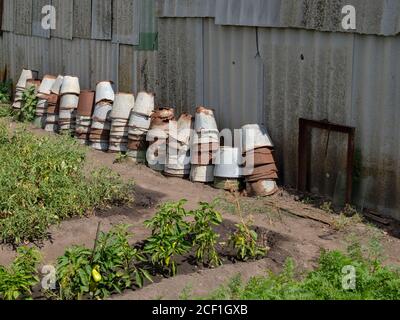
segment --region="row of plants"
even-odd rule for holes
[[[108,233],[98,232],[93,250],[82,246],[75,246],[67,249],[62,257],[58,257],[56,269],[56,288],[45,292],[46,297],[52,299],[72,300],[79,299],[103,299],[114,293],[120,293],[126,289],[143,286],[145,281],[152,282],[152,277],[158,274],[164,276],[176,276],[178,269],[177,258],[193,252],[196,262],[211,267],[217,267],[223,264],[216,247],[219,242],[220,235],[214,231],[214,227],[222,223],[221,214],[214,209],[213,205],[202,202],[196,210],[188,211],[184,208],[185,199],[175,203],[169,202],[161,205],[157,213],[152,219],[145,222],[146,226],[151,229],[152,234],[142,245],[132,246],[130,242],[132,236],[127,225],[120,225],[113,228]],[[21,299],[32,298],[32,290],[39,282],[36,269],[39,262],[39,253],[34,249],[19,248],[19,256],[9,269],[2,268],[8,275],[7,279],[0,276],[0,298],[7,299]],[[261,257],[266,254],[266,249],[253,242],[253,236],[247,236],[245,242],[237,241],[238,236],[250,229],[250,227],[237,224],[237,232],[233,234],[229,240],[229,245],[237,251],[237,259],[246,260]],[[30,261],[30,264],[22,264],[18,261]]]
[[[38,137],[27,131],[23,126],[18,126],[13,132],[8,126],[8,122],[4,120],[0,122],[0,242],[18,245],[22,243],[43,240],[48,237],[48,227],[70,217],[87,215],[97,208],[129,203],[133,202],[132,191],[133,184],[123,182],[120,176],[108,169],[102,168],[87,172],[85,166],[86,150],[69,137]]]
[[[230,300],[400,300],[400,268],[383,265],[381,257],[364,253],[359,244],[352,244],[346,253],[338,251],[323,251],[319,259],[318,266],[313,270],[301,273],[295,272],[295,265],[292,259],[288,259],[282,272],[278,274],[270,272],[265,276],[254,277],[245,284],[239,275],[235,276],[228,284],[221,287],[206,298],[217,300],[225,299]],[[184,298],[188,298],[188,294]]]

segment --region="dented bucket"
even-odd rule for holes
[[[78,77],[69,76],[65,76],[63,79],[62,85],[60,91],[60,95],[70,94],[74,94],[79,96],[80,92],[80,88],[79,79]]]
[[[273,144],[271,139],[265,127],[257,124],[252,124],[250,125],[246,125],[242,127],[242,151],[243,153],[259,148],[264,147],[268,147],[273,148]]]
[[[137,114],[143,115],[148,117],[151,116],[152,112],[154,111],[155,105],[154,98],[155,98],[153,93],[143,92],[139,92],[136,101],[133,111]]]
[[[133,94],[125,93],[116,93],[115,97],[112,110],[111,115],[110,115],[112,119],[122,119],[126,120],[125,122],[129,119],[131,112],[135,104],[135,99]]]
[[[115,98],[115,96],[114,91],[112,86],[113,82],[111,81],[101,81],[97,83],[96,88],[96,95],[95,102],[96,104],[103,101],[109,102],[113,102]]]
[[[58,75],[52,86],[50,90],[52,94],[54,94],[59,95],[60,93],[61,85],[62,87],[64,77],[62,75]]]

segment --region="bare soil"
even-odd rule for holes
[[[287,258],[293,257],[299,270],[314,268],[322,249],[343,249],[347,247],[349,237],[357,237],[362,243],[368,243],[372,236],[378,236],[385,250],[386,263],[399,265],[400,261],[400,241],[397,237],[399,229],[397,223],[393,222],[389,226],[380,225],[376,227],[363,223],[354,223],[338,228],[336,223],[339,217],[298,201],[298,195],[283,190],[278,194],[269,198],[242,198],[244,213],[253,216],[254,225],[266,240],[271,249],[265,258],[257,261],[245,262],[237,262],[230,258],[228,253],[224,257],[224,265],[218,268],[212,269],[197,266],[190,261],[190,257],[184,257],[178,267],[178,276],[171,278],[157,278],[155,282],[141,289],[127,291],[121,295],[114,295],[111,299],[175,299],[180,297],[183,290],[189,290],[193,296],[207,295],[234,276],[240,273],[245,280],[253,276],[265,274],[267,270],[280,271]],[[73,218],[50,229],[51,238],[40,246],[43,257],[43,264],[54,264],[57,257],[63,254],[66,248],[72,245],[84,245],[92,247],[98,223],[101,222],[102,230],[107,232],[114,224],[125,223],[130,224],[134,237],[131,243],[138,243],[150,235],[149,230],[143,227],[143,222],[155,214],[158,203],[188,199],[187,209],[195,208],[200,201],[211,201],[217,198],[222,199],[220,209],[225,220],[220,233],[226,238],[233,229],[233,225],[240,220],[233,207],[229,194],[206,185],[192,183],[186,180],[175,178],[168,178],[142,165],[133,165],[128,162],[114,163],[115,155],[89,150],[86,169],[91,169],[101,166],[107,166],[122,176],[124,180],[134,180],[136,186],[134,207],[111,208],[96,211],[94,215],[84,218]],[[0,265],[8,265],[15,255],[14,249],[3,244],[0,248]],[[42,130],[30,129],[39,135],[45,134]]]

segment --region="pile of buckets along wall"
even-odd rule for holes
[[[197,108],[194,116],[184,112],[176,121],[175,109],[168,107],[155,108],[154,93],[139,92],[135,103],[135,96],[130,93],[115,93],[111,81],[101,81],[97,83],[95,91],[81,90],[78,77],[45,75],[43,80],[36,79],[38,72],[23,69],[18,82],[13,108],[24,108],[23,102],[19,95],[34,85],[39,101],[34,125],[49,132],[67,134],[78,139],[81,143],[100,151],[125,154],[136,164],[147,164],[152,169],[170,177],[189,178],[194,182],[213,184],[215,188],[231,191],[242,191],[244,182],[248,195],[261,196],[270,196],[277,192],[278,173],[273,156],[273,144],[266,128],[256,124],[243,126],[240,130],[239,147],[220,142],[220,134],[213,110],[201,106]]]
[[[47,1],[4,0],[3,32],[0,36],[0,73],[6,64],[10,77],[16,80],[23,65],[39,70],[44,74],[74,74],[79,76],[82,87],[95,87],[97,79],[112,79],[117,90],[128,92],[157,91],[156,104],[174,107],[177,111],[194,113],[196,105],[213,105],[219,126],[234,129],[249,123],[258,123],[266,126],[275,143],[275,154],[282,184],[295,188],[297,176],[298,118],[303,117],[315,120],[327,119],[335,123],[356,127],[357,169],[354,184],[353,201],[361,208],[371,208],[400,220],[399,121],[400,90],[398,78],[400,74],[399,8],[396,0],[348,0],[358,9],[357,31],[343,32],[340,27],[342,2],[338,0],[325,2],[307,0],[285,1],[266,0],[208,1],[161,0],[161,7],[156,12],[153,0],[138,0],[140,10],[113,10],[112,5],[121,1],[84,0],[80,1],[52,1],[63,14],[55,31],[43,32],[39,27],[39,9],[29,4]],[[327,133],[313,132],[311,191],[333,197],[342,193],[346,146],[342,136],[330,135],[328,153],[326,149]],[[126,29],[134,31],[131,36],[123,36]],[[270,14],[257,14],[266,9]],[[136,28],[138,15],[140,27]]]

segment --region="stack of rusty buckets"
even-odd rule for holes
[[[192,182],[210,183],[214,181],[214,162],[219,150],[220,143],[219,142],[219,133],[213,110],[202,107],[197,107],[195,115],[195,122],[191,144],[191,173],[190,177]]]
[[[147,141],[147,134],[149,130],[151,122],[151,118],[150,118],[154,111],[155,99],[153,93],[145,92],[139,92],[135,103],[130,116],[128,127],[128,150],[127,155],[130,160],[134,163],[138,164],[142,164],[146,163]]]
[[[56,80],[56,77],[49,75],[45,75],[38,90],[38,103],[36,109],[36,114],[35,125],[40,128],[44,129],[46,125],[46,121],[48,104],[49,97],[51,93],[51,89],[53,85]]]
[[[92,122],[92,116],[94,108],[95,92],[90,90],[82,90],[80,94],[78,107],[77,110],[76,123],[75,136],[81,144],[88,145],[89,143],[89,138],[90,130]]]
[[[112,110],[113,104],[115,97],[114,91],[112,85],[112,81],[102,81],[97,83],[96,88],[95,107],[92,119],[92,123],[89,137],[92,148],[101,151],[108,151],[109,147],[109,142],[111,126],[111,121],[110,114]]]
[[[54,82],[50,90],[50,94],[47,100],[47,112],[45,130],[49,132],[58,132],[59,126],[58,127],[59,111],[59,97],[60,91],[63,81],[63,76],[59,75]]]
[[[154,170],[160,172],[164,172],[167,159],[167,146],[169,134],[169,126],[171,121],[175,120],[175,109],[168,107],[163,107],[158,109],[152,114],[151,118],[151,122],[150,129],[147,135],[147,140],[149,143],[149,147],[146,156],[149,167]]]
[[[247,190],[247,194],[254,196],[269,196],[275,194],[278,190],[276,182],[278,178],[278,172],[272,152],[273,148],[273,144],[267,130],[264,126],[254,124],[242,127],[242,151],[245,162],[244,163],[243,174],[246,178]]]
[[[37,79],[38,75],[38,71],[26,70],[28,69],[23,69],[21,73],[20,77],[16,85],[15,97],[14,98],[13,104],[12,106],[14,110],[18,110],[22,108],[22,101],[23,93],[26,89],[27,81],[31,79]]]
[[[123,153],[127,152],[128,136],[128,122],[133,108],[135,104],[135,98],[133,94],[127,93],[116,93],[113,107],[110,115],[112,121],[110,134],[109,147],[109,152],[119,153]]]
[[[60,133],[75,134],[76,118],[76,111],[78,106],[79,100],[80,91],[79,78],[70,76],[65,76],[63,80],[60,92],[59,120],[59,127]]]
[[[183,178],[188,178],[190,175],[191,164],[190,163],[190,140],[193,127],[193,116],[187,113],[183,113],[180,117],[178,121],[170,121],[168,144],[166,166],[165,164],[164,175],[169,176]]]
[[[220,147],[215,163],[214,178],[214,188],[221,189],[229,191],[239,191],[241,188],[240,177],[241,179],[241,160],[239,148],[237,148],[226,146],[222,146],[224,147]]]

